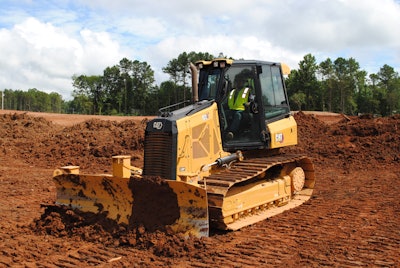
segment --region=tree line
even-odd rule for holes
[[[368,113],[386,116],[396,113],[400,113],[400,81],[399,74],[395,72],[394,68],[386,64],[381,67],[378,73],[368,75],[366,71],[361,69],[359,63],[353,58],[347,59],[340,57],[333,61],[329,58],[323,61],[318,64],[314,56],[308,53],[299,64],[298,70],[292,70],[286,81],[289,99],[293,109],[304,110],[329,111],[351,115]]]
[[[178,57],[171,60],[162,70],[169,75],[169,80],[162,82],[159,86],[155,84],[154,72],[149,64],[137,60],[121,59],[119,63],[113,66],[105,68],[102,75],[93,75],[89,76],[84,74],[72,76],[72,100],[64,101],[59,93],[45,93],[33,88],[27,91],[4,89],[4,109],[44,112],[91,114],[114,115],[155,115],[160,108],[173,105],[178,103],[183,105],[191,100],[191,81],[188,63],[202,59],[210,60],[215,57],[209,53],[183,52]],[[333,61],[329,58],[317,64],[314,55],[308,54],[300,61],[297,69],[293,69],[286,79],[286,83],[289,99],[293,110],[311,110],[337,112],[351,115],[366,113],[387,116],[400,111],[400,80],[399,75],[392,66],[383,65],[377,74],[369,74],[360,68],[359,62],[352,58],[347,59],[340,57]]]
[[[44,112],[63,113],[63,108],[64,102],[61,95],[57,93],[53,92],[49,94],[45,92],[40,91],[35,88],[32,88],[27,91],[7,89],[4,89],[2,93],[0,93],[0,98],[5,98],[1,100],[2,108],[10,110],[17,110],[37,112]]]

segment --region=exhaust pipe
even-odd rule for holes
[[[198,90],[198,84],[197,82],[198,78],[197,67],[191,62],[190,61],[190,66],[192,81],[192,99],[194,103],[198,102],[199,101]]]

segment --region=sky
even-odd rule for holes
[[[269,61],[284,62],[294,70],[307,53],[311,53],[319,63],[329,58],[333,61],[339,57],[355,59],[368,74],[377,73],[385,63],[400,73],[400,0],[203,0],[199,1],[181,0],[43,0],[0,0],[0,89],[27,90],[33,88],[49,93],[54,92],[61,94],[64,100],[72,99],[72,75],[102,75],[105,68],[117,65],[122,58],[147,62],[154,71],[157,85],[169,79],[168,75],[162,72],[162,68],[167,66],[168,62],[184,52],[207,52],[216,56],[220,53],[238,59],[256,59]]]

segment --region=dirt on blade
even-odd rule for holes
[[[82,172],[111,173],[111,155],[132,155],[132,164],[139,167],[143,166],[143,145],[144,129],[147,118],[123,117],[82,117],[70,115],[0,111],[0,267],[155,267],[159,266],[176,267],[275,267],[288,266],[312,267],[321,266],[350,267],[399,267],[400,243],[400,202],[398,198],[400,165],[400,116],[376,118],[370,116],[350,117],[335,114],[298,112],[295,116],[299,127],[299,146],[283,150],[289,152],[300,152],[312,157],[315,164],[317,179],[313,197],[302,206],[235,232],[213,233],[211,237],[199,239],[193,238],[185,239],[177,235],[150,230],[139,223],[131,229],[102,222],[97,215],[92,218],[72,211],[61,211],[55,208],[47,210],[41,204],[55,202],[55,188],[51,178],[54,168],[67,165],[79,165]]]

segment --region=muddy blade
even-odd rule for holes
[[[205,190],[196,186],[182,182],[176,181],[167,181],[171,189],[173,190],[177,197],[178,206],[180,211],[179,219],[176,220],[170,227],[174,233],[182,233],[186,235],[192,235],[198,237],[207,237],[209,234],[209,228],[208,209],[207,194]]]
[[[56,204],[67,206],[85,212],[91,212],[97,214],[105,214],[106,217],[115,221],[119,224],[129,224],[132,212],[133,197],[132,192],[129,188],[129,179],[123,178],[118,178],[107,175],[101,176],[95,175],[61,174],[52,178],[56,185],[57,193]]]
[[[53,177],[57,191],[56,204],[66,206],[80,211],[103,215],[119,224],[124,224],[131,228],[143,226],[150,232],[158,230],[184,234],[186,236],[192,235],[198,237],[208,236],[209,228],[208,218],[207,195],[204,189],[182,182],[162,180],[153,181],[152,179],[139,177],[121,178],[109,175],[64,174],[60,174]]]
[[[209,225],[208,218],[207,194],[205,190],[199,187],[184,182],[167,180],[161,179],[157,177],[145,177],[141,178],[131,178],[130,187],[132,189],[134,200],[130,225],[133,226],[143,226],[150,232],[158,230],[165,231],[169,233],[179,233],[188,236],[192,235],[197,237],[208,236]]]

